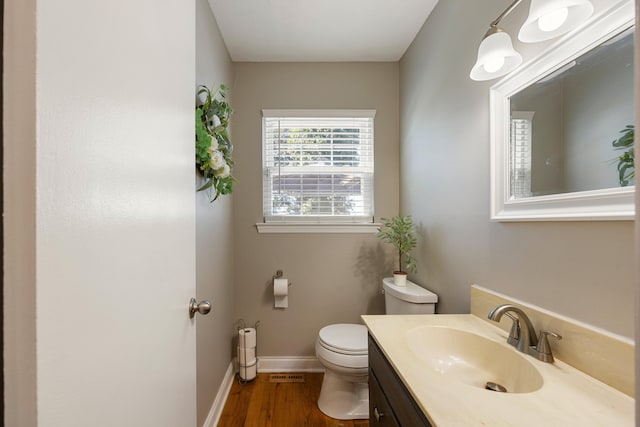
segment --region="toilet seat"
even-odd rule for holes
[[[322,346],[329,350],[340,354],[349,355],[366,355],[368,351],[368,342],[367,329],[364,325],[352,324],[334,324],[322,328],[318,335],[319,340]]]
[[[367,329],[364,325],[350,324],[335,324],[324,327],[320,330],[316,344],[316,355],[322,362],[330,364],[341,371],[345,368],[353,373],[365,374],[368,367]]]

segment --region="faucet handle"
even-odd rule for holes
[[[507,341],[510,345],[516,346],[520,339],[520,326],[519,319],[515,316],[510,313],[506,312],[505,315],[509,317],[513,322],[508,336]]]
[[[550,345],[547,337],[550,336],[558,340],[562,340],[562,336],[554,332],[550,331],[541,331],[539,336],[538,343],[536,347],[536,351],[540,360],[547,362],[553,362],[553,357]]]

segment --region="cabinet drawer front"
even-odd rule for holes
[[[401,426],[412,427],[432,427],[428,421],[420,408],[393,369],[371,336],[369,336],[369,342],[368,346],[370,371],[372,371],[389,403],[398,422]]]

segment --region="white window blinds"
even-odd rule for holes
[[[373,121],[375,111],[365,110],[310,111],[306,110],[283,111],[279,110],[263,110],[263,203],[265,222],[288,221],[327,222],[373,222],[374,134]]]
[[[514,111],[511,118],[510,147],[510,170],[511,180],[510,197],[516,199],[526,197],[532,196],[531,185],[532,123],[534,112],[520,111]]]

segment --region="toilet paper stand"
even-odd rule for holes
[[[258,360],[257,355],[257,332],[260,321],[256,322],[253,327],[247,327],[245,322],[242,318],[237,322],[238,342],[237,350],[238,370],[238,379],[240,383],[246,383],[255,379],[257,375]]]

